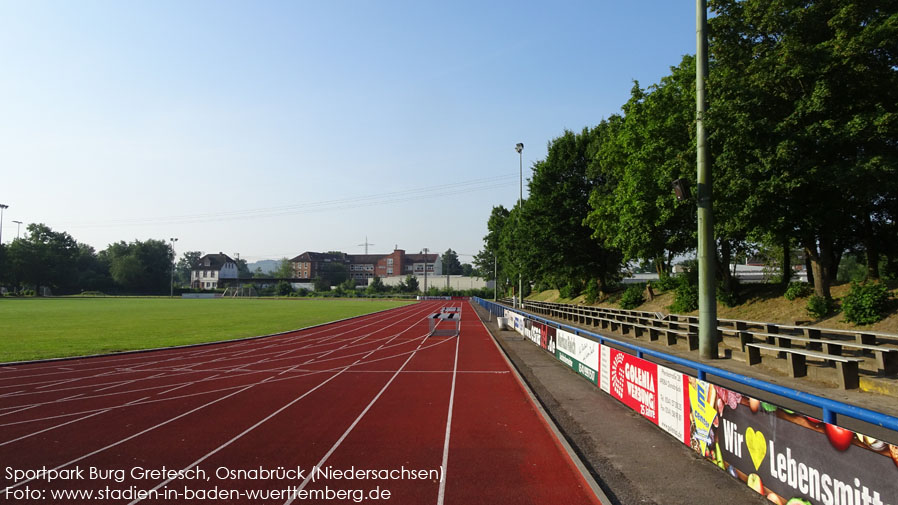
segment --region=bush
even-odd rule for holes
[[[718,301],[727,307],[736,307],[739,303],[739,297],[737,291],[734,289],[729,291],[718,288],[716,292],[716,297]]]
[[[808,314],[815,319],[821,319],[831,314],[835,308],[835,302],[830,298],[822,297],[816,294],[811,296],[808,300],[806,309]]]
[[[634,309],[645,302],[643,294],[644,288],[644,284],[633,284],[626,289],[621,297],[620,302],[621,309],[629,310]]]
[[[586,303],[591,304],[595,303],[599,298],[599,291],[598,284],[595,280],[587,281],[585,296]]]
[[[578,283],[572,281],[563,286],[559,289],[562,298],[571,299],[577,297],[580,293],[580,287]]]
[[[690,282],[687,278],[683,277],[680,281],[675,293],[674,303],[669,307],[672,312],[679,313],[685,313],[694,311],[698,309],[699,301],[698,285]]]
[[[803,298],[809,296],[812,292],[811,286],[807,283],[803,282],[790,282],[784,294],[784,298],[791,301],[797,298]]]
[[[678,281],[677,277],[671,275],[666,273],[662,273],[659,277],[658,281],[653,283],[653,289],[658,293],[667,291],[678,288]]]
[[[863,283],[853,282],[850,291],[842,301],[842,308],[846,321],[856,324],[872,324],[882,319],[885,312],[890,298],[890,294],[886,286],[881,283]]]

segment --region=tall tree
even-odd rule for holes
[[[200,263],[200,259],[203,255],[203,251],[185,251],[177,262],[175,271],[177,281],[183,285],[189,285],[191,280],[190,278],[191,272],[199,267]]]
[[[599,125],[599,144],[590,167],[590,175],[595,178],[604,177],[605,184],[593,192],[590,202],[592,209],[586,221],[598,239],[621,251],[625,262],[647,259],[653,260],[659,273],[669,272],[672,258],[693,248],[696,225],[695,207],[687,202],[677,202],[670,184],[677,179],[683,179],[693,186],[695,181],[694,82],[694,57],[687,56],[660,83],[644,89],[634,82],[630,99],[623,107],[624,116],[613,116]]]
[[[462,267],[456,252],[449,248],[441,257],[441,261],[443,270],[443,274],[456,275],[462,274]]]
[[[8,261],[15,282],[32,286],[40,293],[40,288],[47,287],[64,291],[71,291],[77,289],[77,263],[80,253],[79,244],[68,233],[55,231],[43,224],[28,224],[26,237],[14,240],[8,247],[7,253]]]
[[[119,288],[129,293],[154,294],[168,293],[173,258],[170,246],[163,240],[150,239],[145,241],[136,240],[129,243],[122,241],[110,245],[100,254],[102,259],[108,262],[111,276]]]
[[[586,128],[580,134],[569,131],[549,143],[547,158],[533,165],[533,173],[528,183],[529,195],[523,210],[523,220],[527,235],[525,252],[527,274],[534,280],[541,280],[558,285],[570,282],[596,282],[599,294],[604,292],[608,281],[618,276],[620,269],[620,253],[605,246],[603,241],[592,236],[592,230],[585,222],[590,210],[589,199],[595,187],[605,184],[604,177],[590,177],[589,162],[601,143],[600,131]]]
[[[724,153],[743,159],[753,186],[754,207],[761,210],[753,216],[773,216],[766,231],[785,237],[794,236],[810,260],[816,294],[827,297],[843,250],[860,241],[869,252],[871,265],[878,263],[878,248],[888,223],[886,203],[896,190],[898,120],[898,16],[895,1],[873,2],[838,0],[795,2],[772,2],[768,0],[710,0],[709,5],[718,14],[711,19],[711,52],[721,77],[717,92],[729,122],[739,128],[740,135],[727,135],[720,139]]]
[[[484,242],[484,247],[474,258],[474,263],[479,271],[484,274],[484,278],[488,280],[501,279],[503,287],[507,278],[505,261],[507,261],[506,255],[501,247],[501,237],[502,231],[509,218],[509,211],[501,205],[493,208],[487,223],[488,234],[483,238]]]

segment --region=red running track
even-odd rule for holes
[[[278,336],[197,347],[74,360],[0,367],[0,503],[288,503],[491,504],[595,504],[600,503],[533,403],[470,305],[457,301],[430,301]],[[462,307],[460,337],[428,336],[427,316],[446,306]]]

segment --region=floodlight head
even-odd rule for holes
[[[0,204],[0,209],[7,209],[8,207],[8,205],[4,204]]]
[[[686,200],[690,198],[689,188],[685,181],[681,178],[673,181],[671,185],[678,201]]]
[[[515,148],[516,152],[521,153],[524,147],[524,144],[522,143],[517,143]]]

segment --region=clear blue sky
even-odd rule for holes
[[[303,1],[88,1],[54,2],[1,0],[0,9],[0,202],[10,206],[4,213],[3,242],[16,237],[14,220],[45,223],[99,249],[120,240],[178,237],[177,250],[236,253],[250,260],[296,256],[306,250],[361,253],[366,235],[376,253],[390,252],[395,244],[409,251],[455,249],[465,262],[480,249],[492,206],[513,206],[518,194],[518,157],[513,145],[523,141],[524,177],[532,163],[545,157],[547,143],[566,129],[581,130],[619,111],[636,79],[644,86],[657,82],[685,54],[695,52],[695,4],[668,0],[551,2]]]

